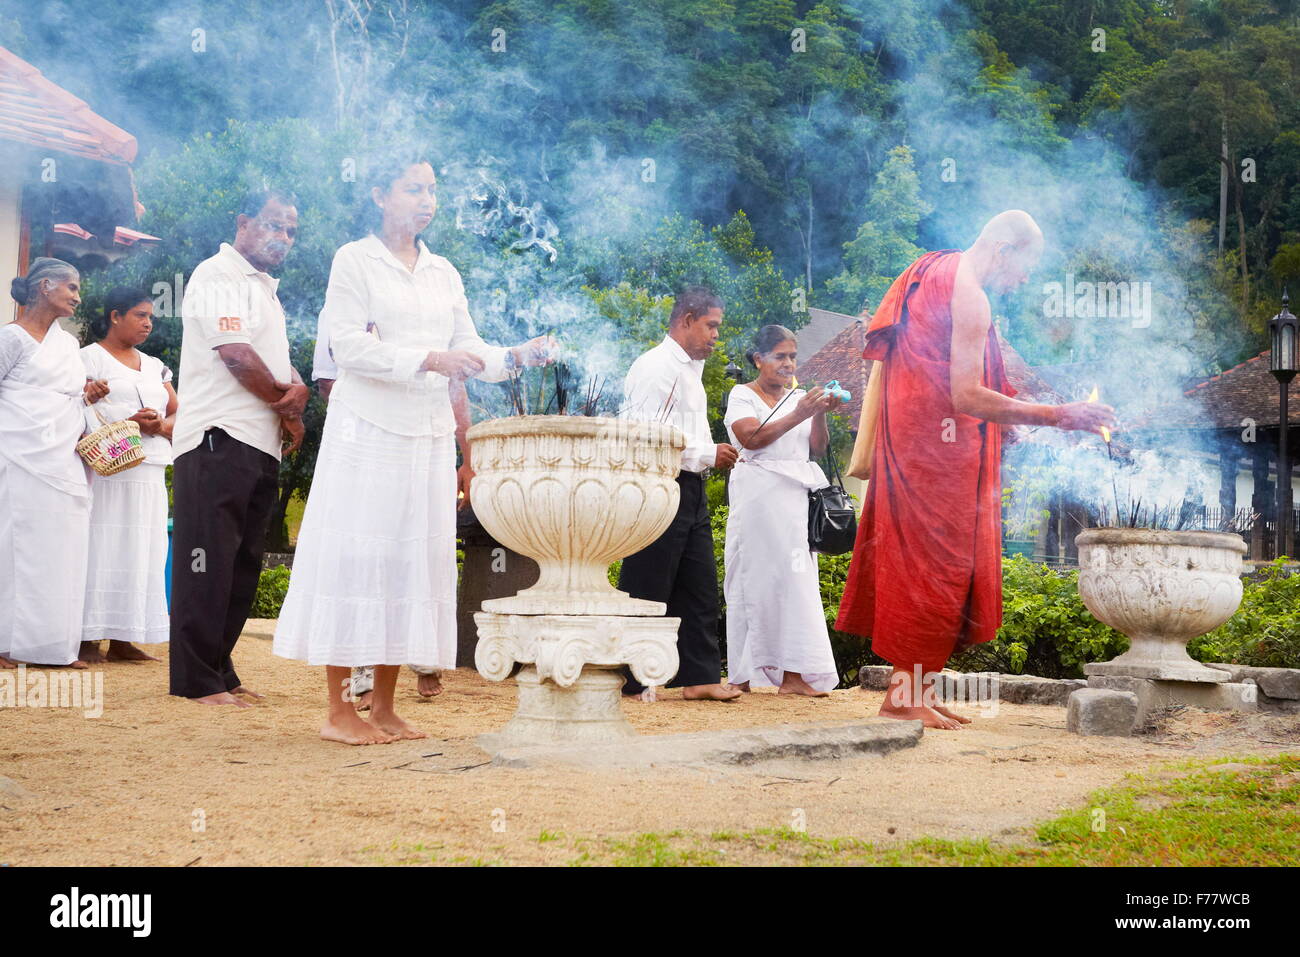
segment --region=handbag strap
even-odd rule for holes
[[[103,415],[97,407],[97,403],[84,402],[83,398],[84,405],[92,412],[93,412],[98,420],[101,427],[109,424],[108,420]]]
[[[826,462],[829,471],[829,475],[834,479],[834,484],[844,489],[844,482],[834,456],[830,441],[828,436],[827,450],[825,454]]]

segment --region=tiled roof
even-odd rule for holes
[[[135,159],[137,146],[135,138],[93,112],[86,103],[42,76],[38,69],[0,46],[0,140],[7,140],[109,163],[128,164]]]
[[[1169,405],[1157,410],[1143,422],[1135,424],[1135,428],[1160,429],[1218,429],[1241,430],[1245,419],[1252,419],[1257,428],[1273,428],[1279,424],[1279,384],[1269,370],[1271,352],[1267,350],[1236,366],[1201,382],[1184,392],[1185,397],[1191,401]],[[1293,380],[1289,389],[1289,421],[1293,427],[1300,423],[1300,380]]]
[[[800,366],[797,372],[798,382],[823,384],[832,379],[838,380],[841,386],[852,393],[852,399],[841,412],[855,428],[861,413],[861,405],[870,371],[870,363],[861,357],[864,344],[865,320],[855,322],[837,335],[819,351]],[[1056,404],[1064,401],[1025,361],[1004,339],[1000,339],[1007,375],[1021,400]]]

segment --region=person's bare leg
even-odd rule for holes
[[[228,692],[220,692],[220,693],[189,699],[197,703],[207,705],[232,705],[241,708],[251,708],[252,705],[236,697]]]
[[[879,716],[904,720],[920,720],[925,727],[949,730],[960,729],[961,723],[940,713],[932,707],[925,705],[926,693],[925,689],[926,679],[916,680],[916,671],[895,665],[879,712]]]
[[[344,688],[351,678],[351,669],[346,667],[326,666],[328,710],[327,720],[321,728],[320,735],[322,739],[351,745],[364,745],[388,743],[398,739],[394,736],[368,722],[357,713],[351,701],[344,698]]]
[[[101,650],[99,641],[83,641],[80,645],[80,649],[78,655],[78,660],[91,664],[99,664],[105,662],[106,658],[104,654]]]
[[[703,685],[685,686],[682,689],[684,700],[700,700],[731,701],[740,699],[742,692],[734,687],[720,683]]]
[[[161,660],[138,648],[128,641],[110,640],[108,650],[103,660],[112,661],[129,661],[140,662]],[[88,660],[83,653],[82,660]]]
[[[394,709],[395,687],[400,667],[391,665],[375,665],[371,718],[374,725],[397,739],[418,739],[427,737],[426,733],[414,728],[397,715]]]
[[[801,673],[789,672],[784,672],[782,682],[778,689],[778,693],[814,697],[826,697],[830,694],[825,691],[819,691],[811,687],[804,679]]]
[[[442,685],[440,671],[427,674],[418,673],[417,690],[421,697],[430,698],[441,694],[444,689]]]

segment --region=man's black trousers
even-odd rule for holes
[[[170,694],[194,698],[230,691],[241,685],[230,657],[255,599],[268,524],[277,500],[278,462],[271,456],[235,439],[217,427],[206,431],[199,446],[176,458],[173,475],[173,550],[170,628]]]
[[[719,683],[721,676],[721,660],[718,638],[719,607],[716,565],[703,477],[697,473],[681,472],[677,479],[680,489],[679,508],[669,528],[650,547],[623,559],[618,586],[633,597],[667,603],[667,616],[681,618],[677,644],[680,662],[676,676],[668,683],[668,688]],[[639,693],[644,688],[629,674],[623,690],[625,694]]]

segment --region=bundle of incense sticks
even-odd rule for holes
[[[591,417],[596,415],[609,377],[596,375],[590,378],[585,401],[582,406],[581,415]]]
[[[674,398],[677,386],[677,380],[675,379],[669,394],[662,404],[656,417],[657,421],[662,422],[666,422],[671,421],[672,414],[675,409],[675,400]]]

